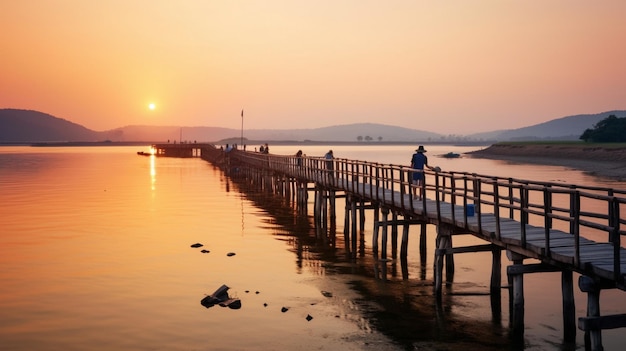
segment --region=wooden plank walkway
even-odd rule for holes
[[[577,245],[574,235],[558,230],[550,229],[547,237],[545,228],[526,224],[526,239],[524,245],[522,237],[521,222],[507,218],[496,218],[495,213],[482,213],[466,217],[464,207],[441,201],[439,203],[441,214],[437,214],[437,201],[426,198],[425,203],[426,212],[423,200],[414,200],[410,194],[393,193],[389,189],[381,188],[376,188],[376,193],[372,194],[366,185],[359,183],[357,187],[366,189],[361,195],[367,200],[380,199],[390,199],[381,201],[384,205],[394,209],[401,209],[409,206],[417,217],[426,217],[431,223],[436,224],[442,222],[461,228],[469,234],[529,258],[537,259],[543,262],[552,264],[584,274],[609,280],[614,280],[615,276],[613,257],[613,245],[609,243],[597,242],[581,237]],[[620,247],[620,272],[626,272],[626,249]],[[342,179],[334,179],[335,188],[344,191],[349,187]],[[579,249],[579,263],[575,262],[577,246]],[[500,221],[500,231],[497,230],[497,221]],[[624,285],[616,285],[620,289],[624,290]],[[626,278],[626,274],[621,273],[622,279]]]

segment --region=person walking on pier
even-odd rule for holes
[[[334,169],[334,157],[332,149],[331,148],[324,156],[324,158],[328,161],[324,161],[326,162],[326,168],[331,181],[332,182],[334,183],[334,176],[335,176],[333,171]]]
[[[295,155],[296,159],[296,163],[298,167],[300,167],[302,163],[302,157],[303,153],[302,150],[298,150],[296,154]]]
[[[334,159],[333,151],[331,150],[330,150],[325,154],[324,158],[330,161],[326,161],[326,166],[327,170],[332,171],[334,168],[334,164],[332,160]]]
[[[429,166],[427,156],[424,154],[426,151],[423,145],[420,145],[416,151],[412,156],[411,163],[411,168],[417,171],[412,171],[412,178],[414,199],[417,199],[424,195],[422,191],[422,186],[424,179],[424,167],[434,171],[434,167]],[[420,194],[418,197],[418,189]]]

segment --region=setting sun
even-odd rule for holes
[[[157,106],[153,103],[150,103],[148,106],[148,107],[150,110],[154,110],[156,107]]]

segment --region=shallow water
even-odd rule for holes
[[[421,266],[416,238],[410,241],[407,280],[402,279],[398,262],[389,262],[387,280],[376,279],[380,272],[369,252],[372,225],[370,217],[366,223],[364,256],[354,261],[344,257],[342,235],[337,236],[336,248],[316,238],[309,218],[300,216],[282,200],[240,185],[203,160],[137,156],[135,147],[36,148],[26,147],[1,147],[0,152],[0,284],[0,350],[278,350],[341,349],[352,350],[441,349],[517,349],[508,340],[508,296],[504,289],[500,313],[493,313],[489,300],[490,254],[455,255],[456,272],[454,284],[445,292],[443,304],[436,306],[432,295],[432,239],[426,265]],[[561,347],[560,275],[551,273],[525,276],[526,319],[525,350],[582,348],[582,332],[576,346]],[[451,170],[543,180],[593,184],[609,182],[560,167],[515,165],[493,160],[445,159],[436,156],[451,151],[462,152],[469,148],[435,146],[428,149],[430,164]],[[333,146],[334,156],[407,165],[413,148],[405,146]],[[224,284],[230,286],[229,295],[241,299],[242,309],[201,306],[200,300]],[[623,313],[625,293],[608,291],[602,295],[602,313]],[[626,340],[618,330],[602,333],[606,350],[614,349]],[[587,297],[576,291],[577,316],[584,316]],[[297,146],[272,146],[272,153],[294,154]],[[328,147],[305,147],[304,154],[323,156]],[[459,237],[454,245],[478,243],[471,237]],[[433,239],[435,227],[428,226],[428,238]],[[203,248],[190,248],[193,243],[203,243]],[[342,223],[338,223],[337,233],[343,233]],[[338,219],[344,216],[338,203]],[[624,183],[609,183],[624,189]],[[509,262],[503,255],[503,270]]]

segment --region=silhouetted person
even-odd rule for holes
[[[425,176],[423,171],[425,167],[431,170],[435,169],[428,165],[428,161],[427,157],[424,153],[426,152],[423,145],[420,145],[415,151],[417,152],[413,155],[411,161],[411,166],[415,171],[412,172],[412,183],[416,186],[413,189],[414,199],[418,198],[424,195],[421,190],[422,186]],[[417,190],[420,189],[420,196],[418,196]]]

